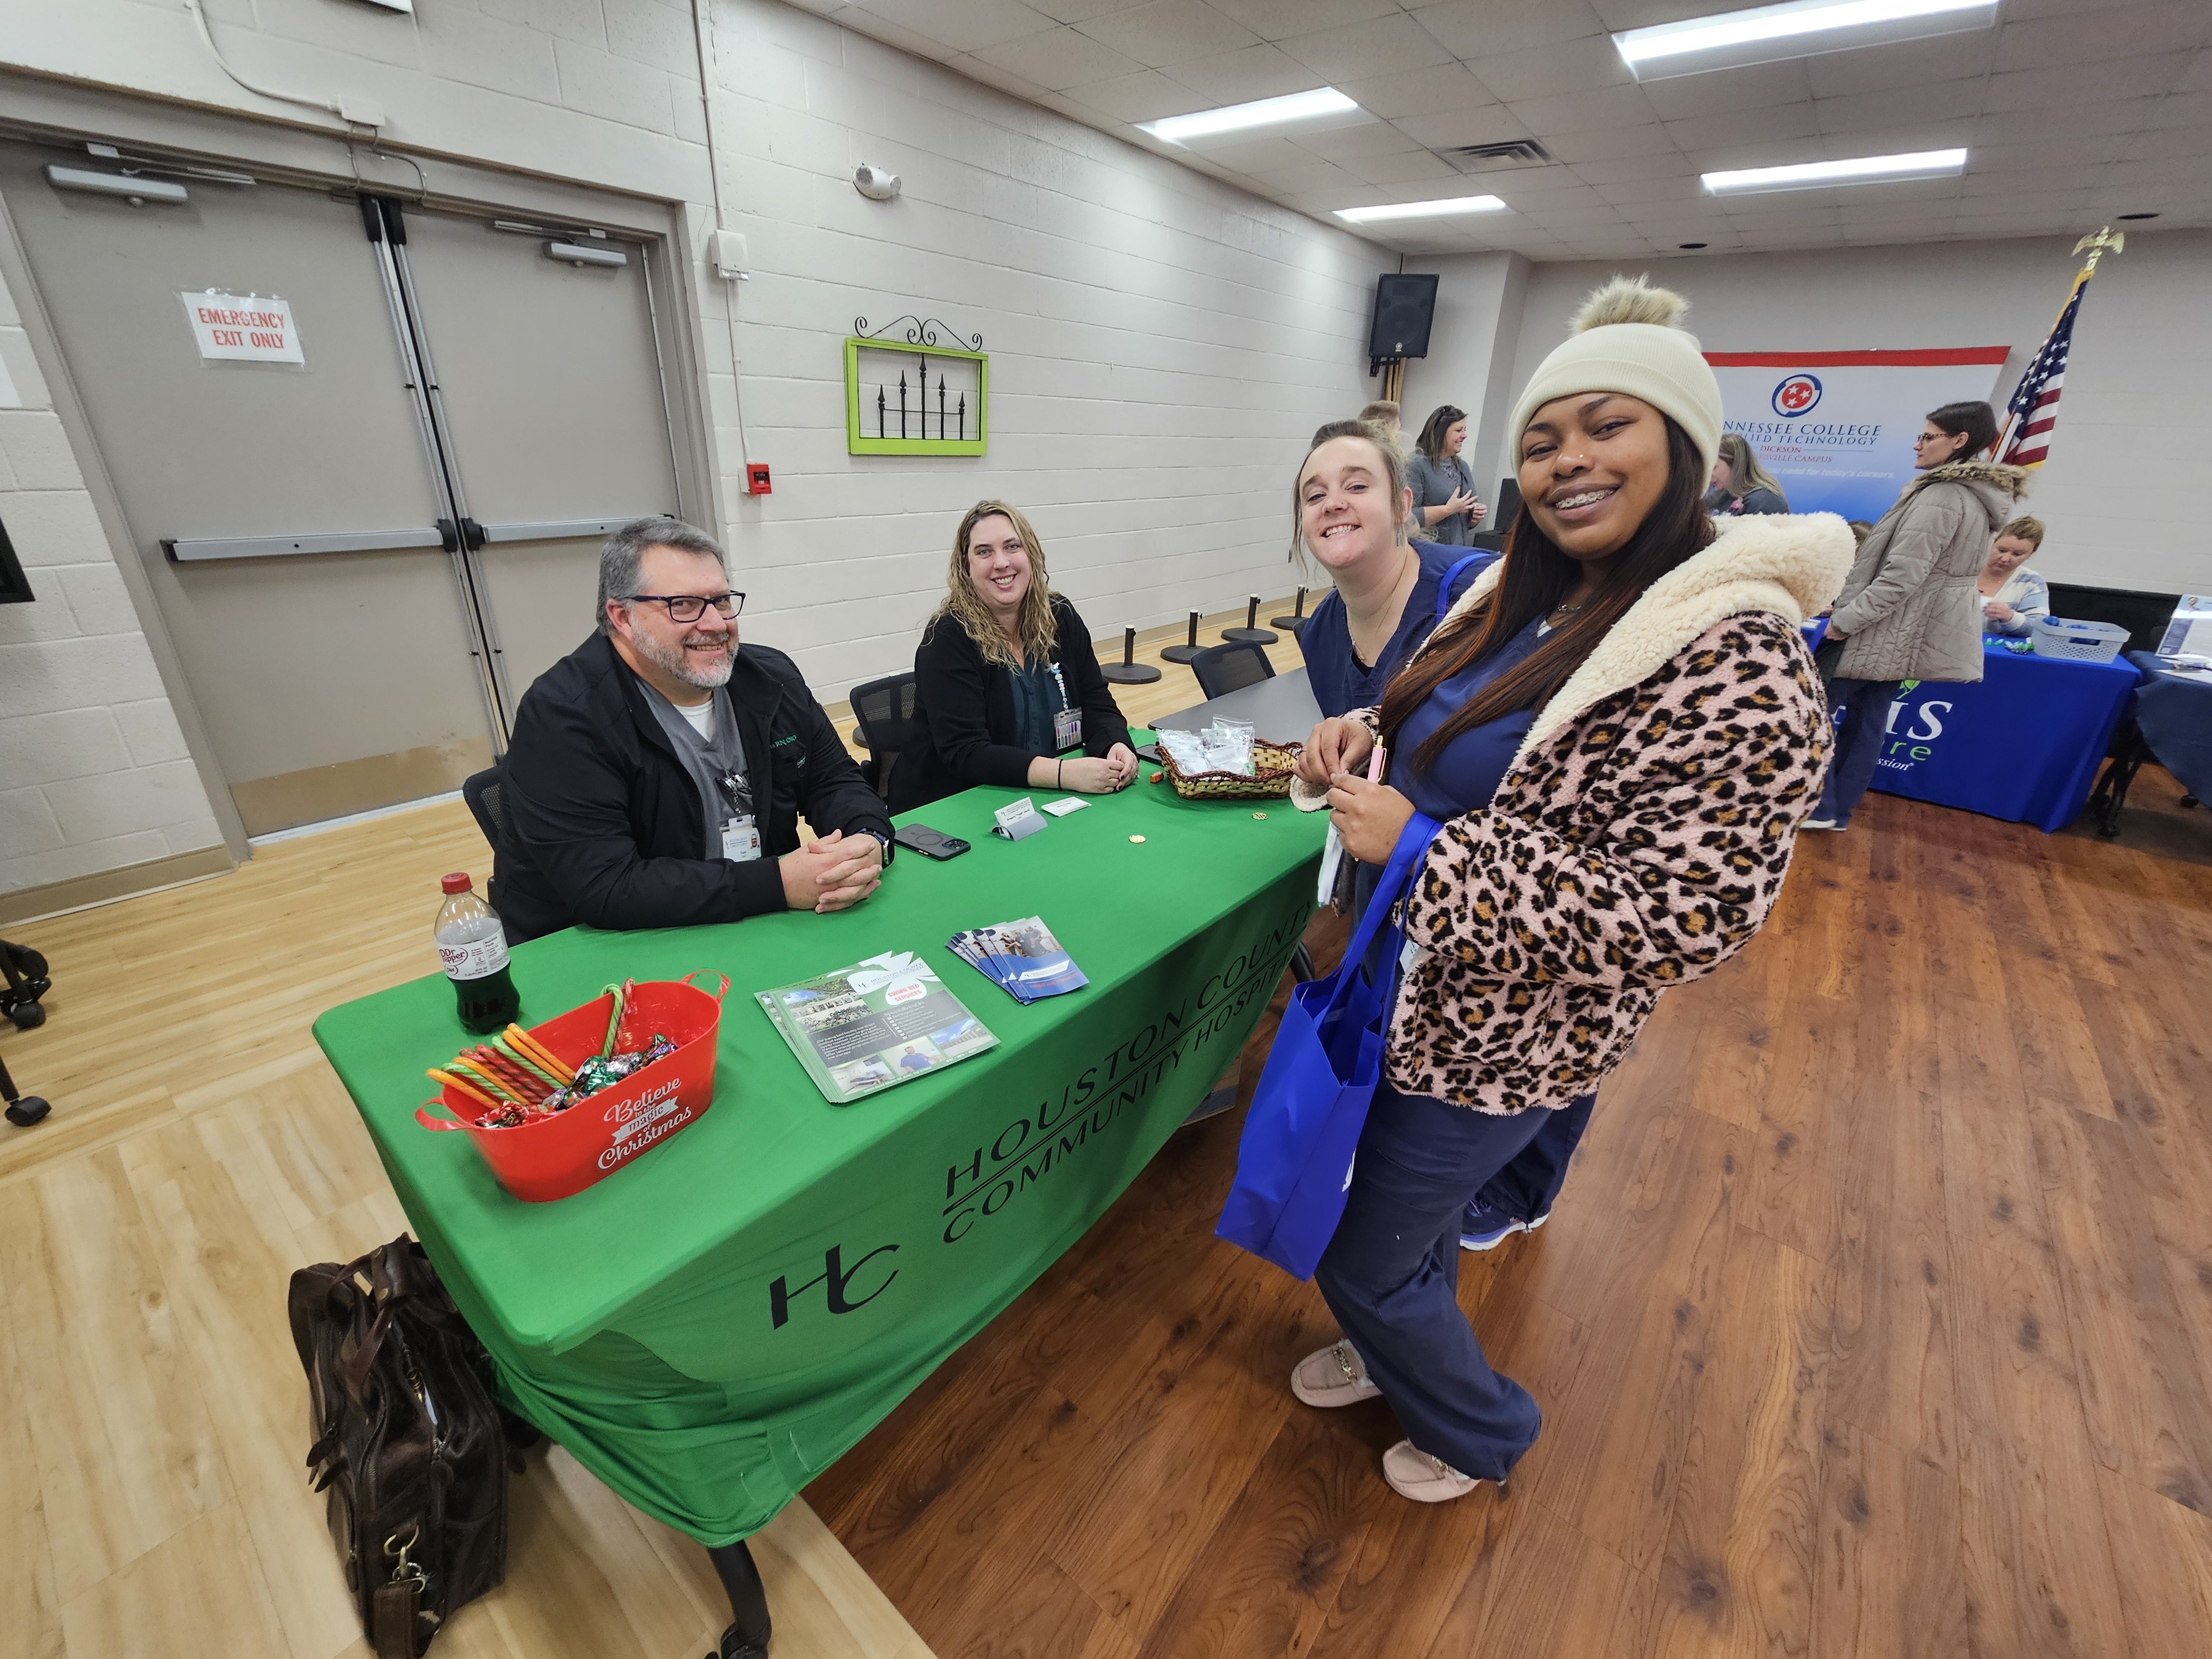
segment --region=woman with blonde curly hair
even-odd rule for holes
[[[885,789],[894,811],[905,811],[978,784],[1109,793],[1128,785],[1138,769],[1127,725],[1100,671],[1087,628],[1070,601],[1049,591],[1042,544],[1024,514],[1006,503],[984,500],[970,508],[961,521],[951,551],[946,597],[926,625],[916,654],[915,742],[898,756]]]

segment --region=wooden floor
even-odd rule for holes
[[[1181,1135],[1083,1243],[762,1536],[782,1659],[956,1659],[1645,1654],[2197,1656],[2212,1630],[2212,813],[2179,811],[2171,779],[2147,769],[2118,846],[1875,797],[1850,835],[1808,837],[1773,925],[1723,975],[1670,996],[1602,1103],[1563,1200],[1544,1232],[1468,1262],[1463,1299],[1496,1360],[1538,1395],[1547,1425],[1506,1497],[1419,1509],[1382,1486],[1375,1458],[1397,1432],[1382,1406],[1317,1414],[1289,1400],[1288,1366],[1333,1334],[1316,1295],[1210,1238],[1237,1133],[1231,1117]],[[307,1032],[323,1007],[425,971],[436,875],[489,860],[462,807],[450,803],[270,847],[233,876],[9,931],[53,958],[51,1024],[0,1042],[20,1085],[55,1102],[51,1121],[0,1140],[0,1656],[365,1656],[303,1469],[305,1391],[282,1316],[283,1279],[297,1264],[350,1255],[404,1226],[365,1133]],[[696,1659],[724,1616],[702,1552],[628,1509],[556,1449],[515,1481],[509,1583],[454,1621],[435,1650],[460,1659]],[[1187,668],[1121,700],[1138,720],[1196,699]]]
[[[1382,1403],[1322,1413],[1292,1401],[1290,1366],[1335,1334],[1317,1295],[1210,1237],[1232,1166],[1238,1122],[1224,1117],[1180,1136],[1074,1250],[806,1495],[942,1659],[1223,1659],[1696,1655],[2197,1656],[2212,1650],[2212,813],[2180,811],[2171,778],[2145,771],[2118,846],[1872,795],[1850,833],[1806,837],[1777,916],[1751,949],[1710,981],[1669,994],[1601,1105],[1549,1225],[1466,1262],[1462,1299],[1495,1362],[1535,1393],[1547,1421],[1509,1491],[1428,1509],[1397,1499],[1376,1469],[1397,1428]]]

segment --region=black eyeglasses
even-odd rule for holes
[[[687,623],[697,621],[710,604],[720,617],[733,618],[742,611],[745,596],[742,592],[729,591],[714,596],[632,594],[624,602],[647,601],[664,605],[672,623]]]

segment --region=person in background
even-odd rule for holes
[[[1718,516],[1787,515],[1791,509],[1778,482],[1760,465],[1747,441],[1736,433],[1725,433],[1722,438],[1705,502],[1709,514]]]
[[[1820,805],[1806,829],[1843,830],[1875,775],[1893,697],[1904,679],[1972,683],[1983,678],[1982,615],[1975,579],[1987,562],[1990,538],[2025,489],[2028,474],[2023,468],[1978,459],[1997,435],[1995,414],[1987,402],[1948,404],[1928,415],[1915,447],[1917,476],[1864,540],[1832,616],[1820,656],[1832,709],[1842,717]]]
[[[1299,469],[1291,494],[1293,545],[1322,565],[1334,583],[1297,636],[1315,697],[1325,717],[1376,703],[1399,664],[1427,637],[1438,615],[1440,586],[1449,576],[1449,597],[1455,599],[1495,556],[1407,538],[1412,512],[1404,462],[1364,418],[1323,425]]]
[[[2039,548],[2045,532],[2043,522],[2033,516],[2021,516],[2008,523],[1997,532],[1978,582],[1985,632],[2023,638],[2029,634],[2032,617],[2050,615],[2049,589],[2045,579],[2024,567]]]
[[[890,856],[891,823],[791,659],[778,651],[740,643],[736,621],[744,595],[731,591],[721,548],[704,532],[671,518],[634,520],[609,536],[600,554],[597,632],[539,677],[521,699],[503,769],[507,830],[495,851],[489,897],[514,944],[580,922],[603,929],[654,928],[733,921],[788,908],[828,913],[854,905],[873,891]],[[802,848],[796,823],[802,813],[819,837]]]
[[[902,812],[979,784],[1111,793],[1133,781],[1138,765],[1126,723],[1100,671],[1087,628],[1070,601],[1049,591],[1044,552],[1034,528],[1017,507],[987,500],[969,509],[958,526],[951,558],[947,596],[926,625],[915,659],[917,684],[914,718],[921,738],[898,757],[888,791],[894,811]]]
[[[1383,1398],[1408,1436],[1382,1455],[1384,1479],[1411,1500],[1443,1502],[1504,1477],[1538,1436],[1541,1413],[1525,1389],[1492,1370],[1457,1299],[1458,1224],[1466,1192],[1489,1181],[1561,1109],[1588,1101],[1626,1052],[1663,988],[1705,976],[1752,939],[1783,888],[1798,823],[1818,793],[1828,738],[1827,713],[1798,627],[1837,592],[1850,559],[1842,521],[1826,515],[1754,520],[1717,538],[1700,501],[1722,427],[1721,393],[1673,295],[1619,277],[1593,296],[1518,398],[1507,428],[1523,505],[1507,550],[1392,681],[1381,705],[1319,724],[1302,751],[1292,799],[1303,809],[1329,808],[1347,851],[1364,866],[1383,863],[1409,826],[1428,839],[1403,900],[1405,963],[1385,1033],[1383,1068],[1352,1165],[1342,1217],[1315,1277],[1344,1334],[1293,1369],[1293,1394],[1317,1407]],[[1360,775],[1378,743],[1389,763],[1386,782]]]
[[[1397,402],[1385,399],[1371,401],[1363,407],[1357,418],[1378,427],[1402,459],[1406,452],[1401,406]]]
[[[1434,410],[1420,432],[1407,477],[1413,492],[1414,534],[1445,545],[1465,546],[1488,509],[1475,497],[1472,475],[1461,454],[1468,433],[1465,412],[1447,404]]]

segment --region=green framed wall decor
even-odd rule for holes
[[[919,338],[902,343],[853,335],[845,340],[844,364],[848,447],[849,454],[982,455],[987,451],[988,358],[984,351],[940,346]]]

